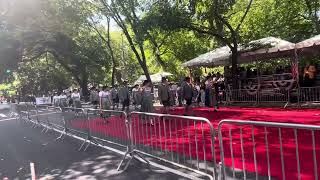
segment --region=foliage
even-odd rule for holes
[[[54,90],[58,92],[62,92],[62,90],[66,89],[71,86],[72,82],[70,78],[70,74],[63,70],[63,68],[54,60],[52,55],[49,54],[42,56],[38,59],[31,62],[29,61],[22,62],[17,72],[17,79],[21,82],[17,88],[21,91],[21,93],[25,95],[29,94],[42,95]]]
[[[134,82],[142,73],[147,75],[161,71],[167,71],[174,74],[171,80],[178,80],[189,73],[188,70],[180,68],[182,63],[214,48],[226,45],[230,47],[232,51],[233,66],[237,65],[238,44],[246,44],[250,41],[270,36],[276,37],[293,42],[297,42],[311,37],[320,33],[320,2],[316,0],[204,0],[164,0],[160,1],[148,0],[99,0],[95,1],[81,0],[2,0],[10,3],[11,7],[2,12],[0,19],[0,81],[11,79],[16,85],[3,86],[4,89],[20,88],[26,93],[42,93],[55,89],[60,90],[68,86],[75,85],[86,90],[88,84],[96,84],[113,85],[116,78],[118,82],[124,79]],[[108,29],[108,23],[117,25],[119,29]],[[204,69],[193,70],[194,74],[202,74]],[[13,73],[5,73],[9,69],[17,72]],[[261,47],[258,45],[254,45],[254,50]],[[272,67],[276,65],[271,63],[268,67]]]

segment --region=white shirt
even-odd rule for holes
[[[76,101],[80,101],[80,93],[72,93],[71,96],[72,99]]]
[[[60,97],[56,95],[54,96],[53,97],[53,103],[55,103],[59,101]]]
[[[195,87],[198,92],[200,92],[200,87],[201,86],[197,85]]]
[[[106,101],[110,101],[110,92],[108,91],[100,91],[99,94],[99,98],[100,98],[102,103],[105,103]]]
[[[100,91],[99,94],[100,99],[101,98],[105,98],[109,96],[111,94],[107,91]]]
[[[59,99],[67,99],[67,95],[61,95],[60,94]]]

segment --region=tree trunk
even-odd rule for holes
[[[80,86],[82,90],[82,94],[84,98],[85,101],[87,102],[89,99],[88,81],[88,75],[87,70],[86,68],[82,70],[81,79],[79,83]]]
[[[115,84],[115,77],[117,69],[116,69],[118,65],[114,56],[114,54],[113,49],[111,45],[110,32],[110,19],[108,16],[107,21],[107,45],[109,49],[111,55],[112,63],[112,67],[113,65],[112,70],[112,86],[116,85]]]
[[[115,82],[116,68],[114,64],[113,63],[112,72],[112,78],[111,83],[114,88]]]
[[[85,79],[83,80],[79,83],[82,90],[82,94],[84,98],[85,101],[88,101],[89,99],[89,94],[88,85],[88,81]]]
[[[150,81],[151,83],[151,78],[147,67],[146,63],[142,62],[140,64],[146,77],[146,79]]]

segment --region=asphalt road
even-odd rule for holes
[[[0,179],[7,178],[20,180],[30,179],[30,162],[34,163],[38,179],[98,179],[116,179],[114,180],[126,179],[185,179],[167,171],[158,169],[136,161],[134,161],[125,172],[115,170],[122,156],[121,155],[102,148],[91,146],[87,152],[79,152],[78,148],[81,142],[75,139],[67,137],[64,141],[53,141],[59,134],[52,132],[46,134],[40,133],[41,129],[31,128],[30,124],[22,124],[14,120],[6,120],[1,117],[0,126]],[[6,114],[3,110],[0,110],[1,113]]]

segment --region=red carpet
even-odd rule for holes
[[[186,123],[180,119],[170,121],[155,120],[155,127],[140,121],[138,116],[133,116],[133,130],[134,142],[138,144],[142,144],[176,152],[195,158],[211,160],[212,156],[210,138],[210,129],[208,125],[199,123],[195,124]],[[273,108],[221,108],[218,113],[206,108],[197,108],[194,112],[196,116],[208,118],[216,130],[219,123],[223,119],[232,119],[262,121],[320,125],[320,110],[313,109],[293,110],[289,110]],[[252,132],[251,127],[243,127],[244,158],[245,160],[243,168],[240,140],[240,131],[238,126],[223,125],[224,154],[227,167],[232,167],[229,133],[229,128],[231,129],[232,139],[232,146],[235,168],[240,169],[245,169],[249,172],[255,172],[253,153]],[[314,170],[311,131],[298,130],[298,141],[301,179],[314,179]],[[283,146],[285,179],[297,179],[297,174],[296,151],[294,137],[294,131],[290,129],[282,129],[281,133]],[[267,128],[268,145],[270,164],[270,172],[272,177],[278,179],[282,179],[279,137],[279,130],[276,128]],[[108,119],[109,123],[105,126],[101,118],[90,120],[90,126],[94,133],[103,134],[121,139],[127,139],[124,121],[119,118],[113,116]],[[257,167],[259,175],[268,176],[267,155],[264,128],[259,128],[255,127],[254,132]],[[320,162],[320,135],[320,131],[315,131],[316,152],[317,162]],[[218,137],[215,140],[217,162],[220,162],[220,155]],[[86,128],[85,121],[77,121],[72,124],[78,128]],[[177,108],[170,113],[173,114],[183,114],[183,109]],[[318,176],[320,173],[320,163],[317,168]]]

